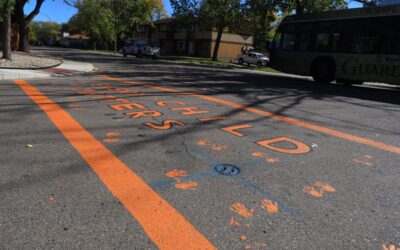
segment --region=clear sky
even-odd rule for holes
[[[60,23],[64,22],[68,22],[69,18],[77,12],[75,8],[68,5],[62,0],[45,0],[39,14],[35,19],[37,21],[51,21]],[[31,11],[35,7],[36,0],[30,0],[24,9],[26,13]],[[170,0],[164,0],[165,8],[168,13],[172,13],[172,9],[170,5]],[[352,3],[351,2],[350,7],[352,8],[361,6],[360,4]]]

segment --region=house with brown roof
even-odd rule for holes
[[[74,34],[76,35],[72,35],[60,38],[60,43],[62,47],[72,48],[76,48],[83,49],[89,48],[89,46],[92,40],[91,38],[80,34]]]
[[[213,52],[217,35],[217,29],[203,30],[198,27],[193,25],[185,28],[180,25],[172,18],[167,18],[155,22],[153,27],[147,26],[140,26],[139,35],[139,39],[143,39],[150,40],[159,45],[161,55],[183,55],[203,57],[211,57]],[[253,37],[250,32],[246,30],[234,31],[225,28],[221,41],[218,55],[219,59],[230,59],[235,58],[240,55],[244,46],[253,45]]]

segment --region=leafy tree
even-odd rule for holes
[[[34,22],[36,21],[32,22],[30,32],[29,39],[31,43],[38,41],[42,42],[44,44],[49,44],[53,43],[56,39],[56,38],[60,31],[60,26],[58,23],[52,22]]]
[[[337,9],[346,8],[348,3],[344,0],[282,0],[281,3],[282,8],[283,12],[288,13],[292,13],[290,12],[295,11],[297,15],[298,14],[314,12],[331,10],[333,9]]]
[[[212,60],[216,61],[218,57],[218,52],[223,32],[226,28],[234,30],[241,27],[245,26],[247,22],[243,14],[241,0],[203,0],[200,4],[200,11],[199,16],[200,20],[200,24],[204,27],[212,29],[215,28],[217,31],[217,35],[212,56]]]
[[[279,5],[278,5],[276,0],[247,0],[245,3],[245,8],[246,16],[250,19],[253,32],[254,42],[255,46],[262,50],[266,49],[267,45],[267,41],[272,38],[272,34],[273,24],[276,21],[279,9]]]
[[[165,7],[163,1],[164,0],[155,0],[154,2],[155,8],[154,6],[153,20],[159,20],[165,18],[169,17],[168,16],[167,11],[166,13]]]
[[[236,28],[240,26],[241,22],[242,13],[241,9],[242,5],[240,0],[171,0],[171,5],[174,10],[173,16],[178,20],[176,21],[185,27],[196,24],[203,29],[217,29],[217,36],[214,47],[212,58],[212,60],[217,60],[218,56],[218,52],[223,32],[225,28]]]
[[[91,1],[93,0],[83,0],[76,3],[75,6],[78,10],[78,13],[71,19],[72,21],[70,26],[80,30],[75,33],[84,33],[89,36],[93,38],[94,44],[94,49],[96,49],[96,41],[101,41],[104,43],[111,43],[113,40],[113,29],[112,14],[111,10],[107,8],[109,3],[105,0]]]
[[[163,15],[163,6],[161,5],[159,0],[63,0],[78,9],[78,13],[70,19],[69,24],[71,33],[84,33],[94,38],[94,41],[101,41],[107,44],[114,43],[115,50],[117,50],[117,45],[122,42],[131,37],[137,36],[139,31],[139,26],[142,24],[152,24],[153,19],[156,15],[161,16]]]

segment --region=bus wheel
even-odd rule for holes
[[[312,69],[312,76],[315,82],[322,83],[326,84],[332,82],[335,78],[335,68],[334,63],[330,60],[318,60],[313,64]]]

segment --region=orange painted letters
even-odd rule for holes
[[[303,154],[307,153],[311,150],[309,146],[303,143],[287,137],[278,137],[276,138],[260,141],[255,143],[259,144],[259,145],[277,152],[288,154]],[[287,149],[279,147],[273,146],[271,145],[279,142],[288,142],[296,146],[296,148],[294,149]]]
[[[248,124],[244,124],[246,125],[229,126],[231,127],[222,128],[223,131],[230,133],[236,136],[242,137],[245,136],[245,135],[241,133],[236,131],[236,130],[240,129],[251,128],[252,126]]]
[[[162,125],[158,125],[151,122],[149,122],[143,123],[147,126],[155,129],[162,130],[166,130],[171,129],[173,124],[176,124],[178,126],[185,126],[185,124],[179,121],[173,120],[166,120],[162,122]]]
[[[164,107],[169,105],[166,104],[172,104],[181,105],[183,106],[187,104],[184,102],[167,101],[159,101],[161,102],[156,102],[156,105]]]
[[[138,108],[141,109],[146,108],[146,107],[138,103],[128,103],[126,104],[122,104],[110,105],[109,107],[117,111],[121,111],[126,109],[131,110],[136,109],[134,108]]]
[[[162,116],[162,113],[158,111],[152,110],[147,110],[143,111],[139,111],[135,112],[123,113],[126,115],[131,116],[131,118],[136,119],[143,117],[157,117]]]
[[[185,112],[181,112],[181,114],[186,116],[200,114],[209,113],[209,111],[207,110],[198,110],[198,107],[184,107],[180,108],[173,108],[170,110],[177,111],[181,111],[181,110]]]

